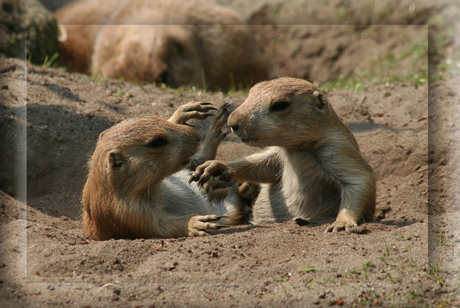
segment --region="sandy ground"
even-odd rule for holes
[[[398,81],[361,87],[356,90],[330,90],[327,95],[336,112],[351,128],[365,157],[374,170],[377,181],[377,206],[375,222],[362,225],[361,233],[323,233],[332,219],[317,219],[301,226],[292,221],[258,227],[244,225],[211,232],[208,237],[171,239],[154,239],[91,241],[85,239],[80,220],[80,196],[86,176],[85,164],[94,149],[98,135],[105,129],[126,118],[148,114],[168,118],[178,106],[191,101],[208,101],[218,106],[229,102],[234,108],[243,102],[247,93],[206,93],[198,89],[174,89],[87,76],[55,69],[29,65],[19,60],[9,59],[0,61],[0,69],[16,63],[14,68],[2,71],[0,82],[0,143],[2,147],[0,181],[0,307],[11,307],[322,307],[329,306],[364,307],[373,306],[392,307],[454,306],[458,304],[460,249],[458,190],[458,168],[456,160],[459,132],[457,107],[460,102],[460,78],[420,85],[410,81]],[[255,35],[274,60],[273,75],[290,75],[307,78],[320,84],[328,79],[318,72],[320,63],[331,73],[345,74],[359,63],[364,67],[384,52],[403,50],[412,43],[428,36],[425,26],[377,26],[364,37],[344,26],[282,27],[263,26]],[[229,160],[258,150],[241,144],[237,137],[230,134],[220,146],[218,159]],[[290,53],[273,39],[284,32],[283,41],[300,47],[298,52]],[[394,71],[412,73],[414,63],[402,61]],[[309,57],[317,57],[308,66],[308,48],[316,48],[314,44],[326,46],[321,53],[312,53]],[[208,121],[194,123],[204,135]],[[338,54],[328,54],[329,49],[343,51]]]

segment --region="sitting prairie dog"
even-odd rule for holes
[[[350,131],[337,115],[323,93],[310,83],[300,79],[284,77],[270,81],[258,83],[250,90],[248,98],[229,116],[228,124],[244,143],[267,149],[258,153],[226,163],[218,161],[209,161],[198,167],[190,179],[204,183],[212,176],[218,176],[225,181],[245,181],[262,183],[260,193],[252,206],[253,223],[279,222],[295,218],[309,218],[323,216],[337,216],[336,221],[327,228],[326,232],[347,230],[361,222],[369,222],[374,219],[376,190],[373,172],[360,153],[356,140]]]
[[[73,2],[57,11],[56,17],[59,24],[69,29],[66,41],[62,41],[64,61],[73,60],[69,65],[93,74],[102,73],[104,77],[121,78],[130,81],[160,82],[172,87],[187,86],[204,86],[216,90],[220,89],[225,91],[232,87],[248,86],[268,78],[268,62],[258,49],[250,29],[236,12],[224,7],[198,0],[157,0],[153,1],[139,0],[131,0],[109,3],[105,0],[80,0]],[[100,18],[98,22],[90,23],[94,18]],[[84,16],[75,14],[85,12]]]
[[[231,204],[238,204],[239,197],[237,189],[233,195],[232,188],[225,199],[211,203],[195,183],[188,185],[189,173],[195,166],[215,157],[218,146],[225,135],[221,130],[227,119],[228,113],[225,105],[216,113],[212,121],[201,151],[195,155],[199,146],[200,134],[193,126],[184,125],[188,119],[204,119],[214,107],[207,103],[191,103],[180,107],[168,121],[151,116],[126,120],[101,133],[94,153],[89,163],[89,173],[82,195],[83,217],[83,225],[86,236],[95,240],[101,240],[125,238],[142,238],[159,237],[163,238],[206,235],[204,229],[215,229],[225,224],[232,224],[233,214]]]

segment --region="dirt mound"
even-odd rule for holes
[[[372,301],[385,305],[404,303],[430,302],[435,296],[428,275],[427,247],[428,243],[427,188],[428,167],[427,148],[427,87],[406,83],[377,86],[359,92],[344,90],[329,92],[328,97],[337,113],[352,129],[365,156],[377,174],[377,222],[362,226],[356,234],[324,234],[324,227],[332,221],[317,219],[299,227],[294,221],[254,228],[247,225],[223,229],[206,238],[167,239],[160,249],[162,241],[154,239],[89,242],[85,239],[79,220],[80,212],[79,200],[86,174],[86,161],[93,150],[100,132],[123,119],[144,114],[154,114],[167,119],[180,104],[192,101],[208,101],[218,106],[227,102],[236,107],[246,98],[244,92],[231,96],[191,90],[162,89],[150,84],[139,85],[111,79],[92,80],[86,75],[63,73],[58,70],[29,66],[27,75],[20,69],[6,72],[1,82],[3,104],[0,111],[3,127],[8,129],[3,142],[10,142],[27,130],[27,227],[8,210],[4,221],[3,253],[17,257],[5,258],[4,264],[3,293],[18,306],[40,305],[51,301],[92,306],[95,300],[123,306],[175,305],[218,306],[221,301],[227,306],[301,306],[307,303],[331,304],[341,301],[351,305]],[[242,145],[234,135],[229,135],[219,150],[219,158],[227,160],[258,150]],[[27,87],[27,118],[22,118],[23,111],[18,94]],[[14,183],[2,178],[2,189],[15,194]],[[196,122],[198,129],[205,134],[206,122]],[[12,293],[20,287],[20,298]],[[18,281],[10,277],[24,277]],[[27,264],[25,271],[20,264]]]

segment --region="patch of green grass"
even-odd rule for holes
[[[435,15],[428,20],[429,30],[430,30],[429,35],[430,56],[437,58],[438,57],[443,57],[444,53],[448,46],[453,43],[453,37],[454,33],[447,29],[447,21],[445,16],[439,15]]]
[[[284,44],[286,40],[286,39],[281,37],[273,36],[272,38],[271,36],[271,41],[275,44]]]
[[[369,265],[373,264],[372,263],[371,261],[364,260],[363,263],[362,267],[364,274],[364,278],[367,279],[368,279],[367,273]]]
[[[429,263],[428,266],[429,264],[429,268],[428,277],[433,280],[432,281],[441,286],[443,286],[445,282],[444,282],[442,274],[439,267],[440,259],[438,259],[435,264]]]
[[[135,84],[137,84],[139,86],[144,93],[148,94],[148,93],[139,81]]]
[[[429,42],[430,68],[430,82],[449,79],[460,76],[460,51],[457,49],[453,49],[454,43],[454,38],[456,35],[455,31],[452,27],[448,27],[448,22],[445,16],[435,14],[428,20],[429,32]],[[453,52],[448,52],[449,48]]]
[[[387,273],[388,278],[387,276],[387,278],[390,282],[394,284],[398,283],[398,280],[400,279],[395,278],[397,279],[393,278],[393,276],[389,273]]]
[[[286,296],[289,296],[289,293],[282,283],[280,283],[280,285]]]
[[[456,61],[453,60],[449,58],[440,63],[430,74],[429,79],[430,77],[430,82],[435,82],[437,81],[451,79],[460,76],[460,60]]]
[[[175,95],[181,95],[183,94],[188,95],[193,95],[197,94],[198,90],[195,86],[182,86],[178,88],[177,87]],[[161,87],[162,88],[164,89],[168,87],[164,85],[164,86]],[[158,87],[159,87],[161,86],[159,84]]]
[[[300,274],[304,274],[310,272],[316,272],[317,270],[314,266],[310,266],[311,265],[307,266],[304,266],[299,272]]]
[[[121,88],[122,87],[117,86],[117,93],[113,95],[115,96],[122,97],[125,95],[125,94]]]
[[[325,285],[329,283],[330,284],[334,284],[335,286],[336,282],[329,277],[324,280],[322,281],[317,281],[316,284],[323,285]]]
[[[342,89],[352,90],[357,92],[366,88],[371,85],[382,84],[388,84],[398,82],[409,82],[415,85],[422,85],[428,82],[428,40],[424,38],[418,40],[414,40],[410,45],[403,49],[398,51],[389,51],[368,61],[365,69],[356,69],[348,76],[341,75],[331,78],[331,80],[319,86],[324,90],[327,91]],[[399,72],[399,66],[409,67],[411,72]]]
[[[346,273],[348,276],[355,280],[359,280],[359,278],[360,278],[362,274],[360,269],[354,269],[350,270],[347,270]]]
[[[383,10],[377,13],[377,15],[380,21],[382,21],[392,14],[394,13],[394,6],[392,4],[388,3]]]
[[[91,70],[90,79],[90,80],[95,81],[96,81],[100,84],[102,81],[102,80],[104,77],[101,71],[102,70],[99,70],[95,72]]]
[[[416,296],[419,296],[419,292],[414,290],[409,290],[406,292],[410,295],[409,296],[407,300],[407,304],[408,303],[413,300]]]
[[[292,275],[291,273],[286,273],[282,274],[281,272],[277,273],[281,275],[280,278],[274,278],[276,277],[272,278],[277,282],[284,282],[289,281],[289,280]]]
[[[408,58],[410,58],[413,64],[420,64],[421,61],[423,65],[424,64],[427,65],[427,63],[423,63],[428,60],[427,55],[428,57],[428,48],[429,48],[427,39],[418,39],[420,40],[413,41],[410,46],[396,54],[396,60],[402,60]],[[407,39],[411,39],[408,36]]]
[[[132,95],[128,92],[124,92],[121,87],[117,86],[117,93],[113,95],[115,96],[122,97],[132,97]]]
[[[368,273],[369,267],[373,264],[371,261],[363,260],[363,263],[361,269],[355,269],[346,271],[346,272],[348,275],[349,276],[355,278],[353,279],[358,279],[362,276],[364,279],[368,280]]]
[[[60,73],[64,74],[68,71],[67,67],[61,66],[57,68],[59,72],[62,72]]]
[[[205,74],[204,70],[202,67],[201,72],[202,77],[203,89],[204,93],[208,92],[207,91],[206,77]]]
[[[43,68],[47,68],[51,67],[56,66],[56,61],[59,56],[59,52],[55,52],[49,59],[48,56],[46,56],[44,62],[41,67]]]
[[[279,278],[272,278],[277,282],[286,282],[288,279],[289,278],[283,277]]]
[[[240,83],[236,88],[233,78],[231,74],[231,85],[228,91],[227,90],[227,95],[231,97],[240,94],[247,94],[249,91],[251,86],[242,84]]]
[[[231,84],[229,89],[228,92],[230,96],[230,93],[235,93],[236,91],[236,87],[233,73],[231,72],[229,72],[230,84]]]
[[[279,16],[281,12],[282,5],[281,4],[277,4],[274,9],[273,12],[273,17],[275,17],[275,18]]]
[[[175,95],[178,96],[182,95],[184,92],[184,87],[180,86],[182,87],[178,87],[175,92]]]
[[[339,11],[336,15],[336,17],[338,21],[343,21],[347,20],[350,14],[349,10],[347,9],[343,9],[345,10]]]
[[[442,246],[447,246],[447,242],[444,236],[444,234],[442,234],[440,235],[440,239],[439,241]]]
[[[349,77],[348,78],[342,75],[339,75],[338,78],[335,78],[330,81],[326,82],[320,86],[322,90],[327,91],[333,91],[341,89],[355,90],[353,91],[357,92],[364,89],[363,85],[359,79],[355,76]]]

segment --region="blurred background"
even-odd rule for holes
[[[458,50],[458,8],[454,0],[432,1],[358,1],[336,0],[308,1],[298,0],[292,1],[258,0],[249,2],[236,0],[217,0],[209,3],[224,6],[234,11],[242,17],[242,23],[247,24],[259,49],[268,61],[268,78],[283,76],[293,76],[307,79],[326,89],[349,88],[358,89],[370,84],[378,84],[401,80],[407,80],[421,85],[430,79],[434,81],[458,76],[460,69],[460,56]],[[0,54],[25,58],[35,64],[68,67],[59,61],[63,53],[56,39],[59,30],[53,23],[53,12],[65,5],[67,0],[16,1],[4,0],[2,15],[3,24],[0,28]],[[87,23],[88,16],[82,14],[71,21],[75,23]],[[26,30],[29,40],[25,42]]]

